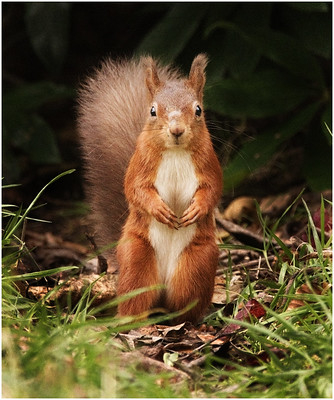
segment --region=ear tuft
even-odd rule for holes
[[[189,75],[189,77],[188,81],[190,86],[194,89],[199,100],[202,100],[203,95],[203,91],[206,79],[205,76],[205,69],[207,65],[208,61],[206,54],[202,53],[195,57],[192,63]]]
[[[146,69],[146,84],[149,92],[152,98],[152,100],[157,90],[160,88],[161,84],[160,80],[158,76],[157,67],[155,60],[154,61],[152,57],[146,57],[144,61],[144,65]]]

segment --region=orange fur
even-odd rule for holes
[[[149,118],[137,142],[137,146],[128,168],[125,179],[125,191],[130,211],[118,249],[118,258],[120,265],[120,274],[121,284],[117,290],[120,295],[132,289],[147,286],[153,282],[166,284],[166,288],[159,297],[156,292],[146,293],[145,302],[135,298],[119,309],[121,315],[133,314],[133,309],[140,313],[148,310],[148,304],[164,307],[170,311],[179,311],[194,301],[198,302],[190,311],[176,319],[176,322],[187,320],[194,322],[200,318],[210,302],[213,291],[215,273],[218,262],[218,250],[215,242],[213,217],[212,212],[220,197],[222,189],[222,178],[220,165],[214,152],[210,137],[203,117],[195,118],[193,104],[196,100],[202,108],[202,92],[205,80],[204,73],[206,59],[201,55],[192,67],[189,80],[180,80],[162,85],[154,71],[149,71],[148,80],[148,89],[152,97],[152,102],[156,105],[159,118],[153,120]],[[169,112],[174,112],[173,117],[177,117],[176,124],[185,136],[181,146],[190,154],[195,169],[198,185],[192,200],[182,215],[175,215],[175,211],[161,198],[155,185],[156,178],[162,155],[171,145],[168,135]],[[142,268],[142,261],[152,249],[149,236],[149,229],[152,217],[173,229],[178,220],[180,231],[195,222],[196,226],[195,235],[181,253],[171,279],[165,282],[158,279],[156,256],[147,269],[138,280],[138,268]],[[130,261],[125,247],[130,247],[135,258]],[[128,286],[124,285],[124,275],[132,277]],[[131,239],[135,233],[137,236],[136,240]]]
[[[157,273],[154,251],[148,242],[139,237],[134,236],[126,238],[128,241],[118,248],[118,257],[122,259],[122,268],[118,284],[118,294],[125,294],[139,288],[152,286],[159,283]],[[122,302],[118,308],[119,314],[124,315],[137,315],[152,308],[157,305],[159,294],[156,289],[141,294],[129,300]],[[141,258],[137,257],[141,254]]]
[[[108,62],[82,92],[79,123],[89,180],[93,192],[89,195],[99,236],[103,244],[117,237],[111,226],[120,215],[116,213],[115,198],[119,204],[122,196],[118,182],[127,164],[124,182],[124,191],[129,211],[117,249],[117,257],[120,268],[119,274],[118,294],[123,295],[135,289],[163,283],[166,289],[149,291],[123,302],[119,307],[119,315],[138,315],[156,307],[163,307],[170,311],[179,311],[193,301],[198,301],[190,311],[176,319],[176,323],[187,320],[195,322],[202,316],[210,303],[213,291],[215,273],[218,262],[218,251],[215,241],[213,210],[219,200],[222,190],[222,171],[214,151],[203,113],[203,92],[207,57],[201,54],[194,59],[188,78],[182,78],[176,71],[161,67],[149,57],[136,62],[113,64]],[[103,96],[107,96],[109,111],[104,104],[103,111],[93,118],[91,111],[101,108],[99,102],[103,102]],[[122,100],[116,99],[119,109],[114,109],[113,100],[118,92]],[[121,148],[121,157],[113,148]],[[131,135],[131,146],[126,135]],[[98,118],[104,118],[102,125]],[[98,102],[93,107],[93,99]],[[121,167],[117,170],[118,161]]]

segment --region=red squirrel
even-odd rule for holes
[[[193,61],[188,78],[184,78],[176,70],[161,66],[150,57],[121,62],[105,61],[95,75],[87,80],[80,90],[78,127],[82,142],[86,173],[89,184],[87,192],[92,209],[99,245],[119,240],[117,247],[117,258],[119,265],[118,295],[123,295],[139,288],[160,284],[164,285],[163,289],[150,290],[122,302],[117,309],[120,316],[142,314],[160,306],[171,312],[180,310],[195,301],[195,306],[177,318],[175,322],[187,321],[196,322],[203,315],[210,303],[213,292],[215,275],[218,262],[218,250],[215,240],[215,229],[213,211],[222,194],[222,170],[215,153],[205,121],[203,107],[203,94],[207,57],[200,53]],[[122,190],[123,178],[125,195],[128,205],[128,214],[119,239],[120,226],[124,223],[125,209]]]

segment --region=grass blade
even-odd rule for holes
[[[48,187],[56,181],[66,175],[73,173],[76,169],[71,169],[60,174],[54,178],[43,187],[22,215],[21,214],[15,224],[7,231],[5,233],[3,240],[8,240],[19,226],[22,224],[27,215],[31,210],[35,204],[47,187]]]
[[[80,269],[79,268],[78,266],[68,266],[66,267],[59,267],[57,268],[40,271],[33,272],[24,274],[9,276],[2,277],[2,281],[19,281],[32,279],[41,278],[54,275],[61,272]]]

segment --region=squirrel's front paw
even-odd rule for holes
[[[200,218],[207,213],[205,209],[205,207],[201,207],[200,203],[197,201],[193,200],[192,204],[185,210],[179,222],[179,227],[186,227],[194,223]]]
[[[178,229],[179,225],[179,222],[177,217],[171,209],[163,202],[161,202],[158,206],[154,207],[152,207],[150,214],[159,222],[167,225],[168,226],[173,229]]]

